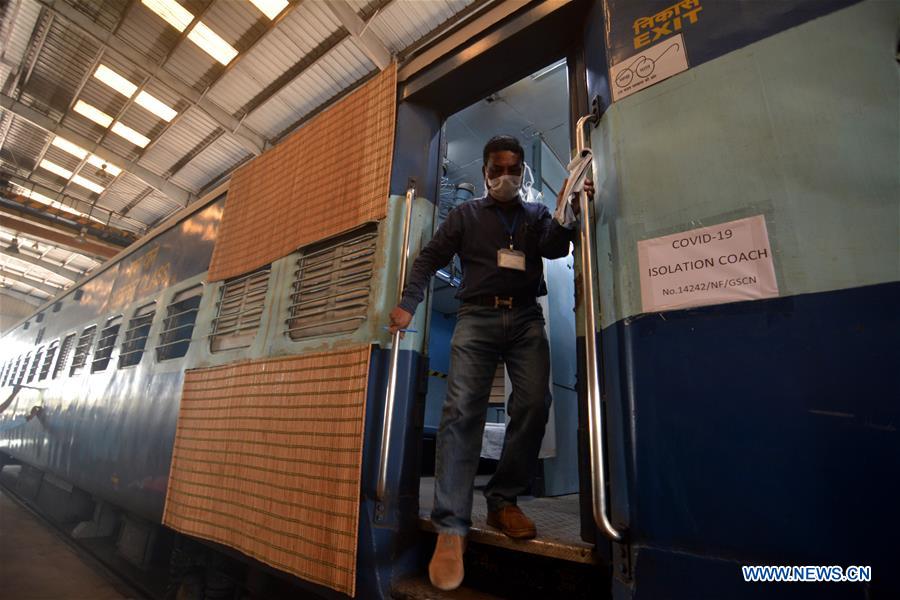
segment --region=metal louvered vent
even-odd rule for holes
[[[91,367],[91,373],[99,372],[106,369],[110,361],[110,359],[122,321],[122,316],[116,316],[108,319],[100,334]]]
[[[217,315],[213,323],[213,330],[211,334],[211,350],[214,352],[250,346],[255,338],[262,316],[271,268],[267,267],[227,282],[221,288]]]
[[[54,368],[52,378],[56,379],[65,368],[73,347],[76,335],[75,333],[68,334],[62,343],[58,360]]]
[[[88,352],[92,344],[96,330],[96,326],[89,326],[81,334],[76,345],[73,359],[69,374],[71,376],[78,374],[85,365]]]
[[[23,361],[19,370],[17,378],[15,383],[18,385],[22,384],[24,381],[26,373],[32,355],[31,351],[25,355],[24,361]]]
[[[369,228],[306,249],[298,260],[292,291],[286,333],[294,340],[317,336],[353,331],[366,319],[369,303],[377,237],[374,227]]]
[[[43,357],[44,349],[42,346],[37,352],[31,365],[26,383],[30,383],[34,381],[40,364]]]
[[[15,360],[8,373],[5,385],[13,385],[15,382],[15,377],[21,363],[21,356],[18,356]]]
[[[161,362],[185,356],[189,348],[203,291],[202,284],[177,292],[166,309],[166,317],[163,323],[156,351],[157,361]]]
[[[128,327],[125,332],[119,357],[118,368],[136,365],[140,362],[144,352],[150,329],[155,313],[155,302],[137,309],[128,323]]]
[[[59,340],[52,342],[47,350],[43,363],[40,368],[40,371],[38,379],[40,381],[46,380],[49,374],[51,365],[59,347]]]

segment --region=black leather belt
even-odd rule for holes
[[[532,306],[536,304],[536,298],[533,296],[504,296],[482,295],[463,299],[463,302],[494,308],[505,308],[510,309],[514,308]]]

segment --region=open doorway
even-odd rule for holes
[[[515,135],[525,148],[527,201],[542,202],[553,212],[557,195],[566,176],[565,166],[571,153],[567,62],[561,59],[451,115],[444,124],[442,135],[440,200],[438,205],[437,226],[456,205],[483,196],[482,151],[485,142],[495,134]],[[566,258],[544,261],[544,276],[549,294],[539,299],[543,309],[551,353],[551,390],[553,401],[540,455],[538,474],[529,497],[520,498],[520,506],[536,522],[539,539],[581,546],[578,489],[578,399],[576,389],[576,346],[573,257],[571,253]],[[457,258],[453,262],[437,272],[432,293],[428,350],[430,369],[424,421],[423,473],[420,486],[420,521],[428,528],[433,496],[434,441],[446,392],[451,338],[460,302],[455,298],[461,274]],[[487,505],[481,492],[497,464],[504,437],[506,422],[506,403],[512,388],[501,362],[498,366],[490,399],[482,447],[481,462],[475,484],[473,508],[473,534],[503,536],[485,525]]]

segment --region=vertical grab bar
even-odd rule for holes
[[[385,400],[378,477],[376,491],[376,499],[380,502],[384,500],[387,479],[388,459],[389,459],[394,408],[397,383],[397,375],[400,341],[400,332],[396,331],[392,336],[392,344],[389,367],[388,383]],[[416,179],[410,178],[406,194],[404,227],[403,228],[403,241],[398,281],[398,303],[405,285],[409,248],[409,234],[413,203],[416,197]]]
[[[591,217],[586,192],[580,192],[582,293],[585,314],[586,382],[590,439],[590,456],[593,510],[593,517],[596,524],[610,540],[618,541],[622,540],[622,533],[615,529],[610,521],[606,511],[606,479],[605,456],[603,433],[603,416],[600,391],[597,355],[594,290],[592,256]],[[586,139],[585,125],[596,121],[595,115],[588,115],[578,119],[576,127],[576,148],[579,155],[589,145]]]

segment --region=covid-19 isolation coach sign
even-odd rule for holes
[[[701,228],[638,242],[638,251],[643,312],[652,312],[779,296],[764,215],[759,215],[713,226]]]

